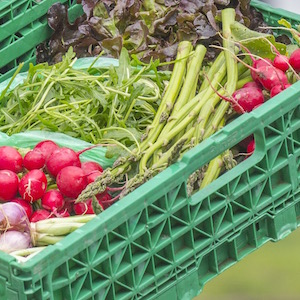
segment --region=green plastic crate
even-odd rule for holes
[[[167,299],[190,300],[200,292],[206,282],[270,240],[275,241],[284,237],[298,226],[300,211],[299,181],[300,175],[300,81],[251,113],[244,114],[186,154],[181,161],[171,166],[102,213],[98,217],[68,236],[61,242],[47,248],[25,263],[18,263],[12,256],[2,253],[0,257],[0,299],[70,300],[97,299],[117,300],[134,299]],[[0,1],[0,12],[1,68],[10,69],[2,78],[9,77],[20,60],[34,61],[34,47],[40,42],[48,38],[50,33],[46,23],[45,14],[48,8],[54,1]],[[186,181],[190,174],[219,154],[235,145],[252,133],[257,144],[254,154],[192,197],[187,196]],[[279,18],[284,17],[295,25],[299,16],[253,1],[252,5],[260,10],[270,24]],[[13,53],[14,44],[29,43],[23,52]],[[75,16],[81,9],[76,5],[72,7]],[[36,40],[30,40],[34,33]],[[21,20],[25,23],[18,25]]]

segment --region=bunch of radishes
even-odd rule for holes
[[[253,80],[247,83],[241,88],[234,92],[231,99],[225,98],[225,100],[230,101],[235,112],[239,114],[250,112],[265,102],[266,97],[271,98],[275,96],[292,85],[288,81],[287,71],[291,70],[297,77],[300,70],[300,49],[297,49],[288,57],[277,52],[277,54],[273,60],[273,61],[267,58],[261,58],[255,59],[250,55],[252,62],[252,66],[249,66],[251,72],[251,76]],[[255,147],[255,143],[252,137],[246,147],[248,157],[254,152]]]
[[[21,205],[25,210],[29,220],[33,222],[49,218],[58,217],[66,217],[74,214],[78,215],[94,213],[91,199],[85,202],[75,203],[75,199],[87,185],[95,180],[103,172],[103,168],[97,162],[91,161],[82,162],[79,157],[81,153],[96,146],[93,146],[78,152],[66,147],[60,147],[54,142],[50,140],[45,140],[38,143],[33,149],[28,151],[23,157],[19,151],[15,148],[10,146],[4,146],[0,147],[0,202],[15,202]],[[107,191],[96,196],[100,206],[104,209],[110,205],[112,197]]]
[[[232,99],[224,98],[231,102],[234,110],[239,114],[251,111],[264,103],[266,94],[271,98],[275,96],[287,88],[291,85],[288,80],[287,72],[290,70],[296,74],[300,71],[300,49],[297,49],[288,57],[279,53],[278,52],[273,61],[267,58],[260,58],[256,59],[250,55],[252,62],[252,66],[247,66],[250,68],[253,81],[247,83],[241,88],[235,91],[232,96]]]

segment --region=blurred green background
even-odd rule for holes
[[[193,300],[300,300],[300,228],[298,228],[282,240],[274,243],[269,242],[250,254],[234,265],[204,285],[202,293]]]

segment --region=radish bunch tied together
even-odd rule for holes
[[[72,231],[94,217],[98,213],[111,205],[115,200],[111,195],[108,190],[95,197],[96,203],[91,199],[85,203],[75,204],[75,199],[87,185],[95,180],[103,171],[102,165],[94,161],[81,161],[80,154],[94,147],[89,147],[78,152],[66,147],[61,147],[51,140],[45,140],[38,143],[35,147],[24,154],[24,148],[21,152],[17,148],[10,146],[0,146],[0,250],[10,253],[38,245],[46,245],[54,243],[61,239],[66,233]],[[58,230],[49,232],[47,228],[54,227]]]

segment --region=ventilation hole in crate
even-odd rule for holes
[[[300,124],[300,109],[298,105],[297,107],[296,107],[288,112],[288,113],[284,115],[284,119],[285,123],[286,131],[292,131],[298,129]]]
[[[127,239],[129,235],[128,230],[128,223],[127,221],[123,223],[122,226],[120,226],[116,227],[113,231],[114,234],[117,235],[122,238]]]
[[[249,210],[249,213],[252,210],[253,206],[252,196],[252,192],[253,191],[249,190],[234,199],[233,202],[238,203],[244,207]]]
[[[0,41],[0,47],[1,51],[11,44],[13,39],[12,40],[12,36],[8,36],[10,37],[3,39],[5,40]]]
[[[154,257],[155,271],[155,275],[158,276],[166,275],[173,267],[174,260],[173,253],[173,248],[171,244],[170,244],[166,246],[160,251],[153,256]]]
[[[128,234],[129,236],[140,235],[142,232],[143,234],[146,230],[146,225],[147,223],[146,218],[146,214],[145,210],[142,210],[142,211],[128,218],[128,219],[127,223],[126,221]]]
[[[260,229],[260,224],[259,223],[255,223],[255,227],[256,231],[259,231]]]
[[[252,191],[253,207],[256,211],[258,211],[262,208],[260,207],[264,207],[266,202],[270,201],[270,200],[272,197],[272,191],[270,185],[270,179],[268,178],[262,182],[254,187],[253,187]]]
[[[107,236],[108,238],[108,251],[113,252],[120,249],[120,248],[124,247],[127,243],[127,238],[122,235],[120,235],[117,231],[116,233],[114,229],[113,231],[109,232]]]
[[[274,145],[267,151],[267,155],[268,165],[270,169],[272,169],[280,167],[281,165],[286,163],[289,153],[286,141],[284,140],[279,143]]]
[[[265,217],[263,218],[256,223],[259,225],[256,225],[258,229],[256,232],[256,242],[258,246],[262,245],[266,240],[268,235],[268,225],[267,218]]]
[[[22,3],[23,2],[16,3],[15,7],[11,9],[12,17],[14,18],[18,17],[23,14],[26,13],[26,12],[31,5],[32,0],[28,0],[30,1],[25,1]]]
[[[134,239],[132,243],[136,245],[142,249],[145,249],[143,250],[147,251],[151,248],[150,245],[150,237],[148,232],[146,232],[146,233],[142,235],[137,238]]]
[[[248,170],[249,184],[253,186],[264,180],[266,177],[266,170],[261,168],[258,166],[254,166]]]
[[[93,291],[98,290],[102,290],[106,288],[110,285],[110,279],[109,279],[101,273],[100,273],[95,269],[91,269],[90,273],[91,283],[93,287]]]
[[[249,219],[250,215],[249,213],[249,209],[243,205],[237,202],[232,202],[231,205],[231,212],[233,217],[233,222],[235,226],[240,224],[248,219]]]
[[[41,290],[42,286],[42,282],[38,279],[35,281],[32,280],[32,277],[31,279],[27,281],[25,279],[24,283],[24,287],[25,291],[26,291],[33,294],[34,296],[41,295],[42,295],[42,291]],[[24,278],[28,278],[28,273],[27,276]],[[26,274],[22,274],[21,276],[24,275]],[[35,298],[38,299],[40,298]]]
[[[68,268],[69,276],[70,280],[74,280],[79,276],[82,274],[86,273],[87,268],[87,264],[86,262],[82,262],[81,259],[80,255],[76,255],[68,261]]]
[[[240,259],[255,249],[257,245],[256,240],[256,235],[254,232],[259,230],[259,225],[256,225],[259,223],[254,223],[255,225],[252,224],[244,229],[234,240],[233,244],[235,248],[237,259]]]
[[[32,62],[35,58],[35,49],[31,49],[33,50],[30,50],[20,56],[16,59],[17,63],[18,64],[29,61]]]
[[[184,195],[183,195],[185,192],[185,183],[182,184],[171,190],[166,194],[166,199],[167,207],[166,207],[168,210],[175,209],[175,207],[178,203],[180,205],[185,199]]]
[[[159,278],[159,282],[161,282],[161,278],[165,277],[169,277],[169,273],[170,274],[173,267],[171,263],[164,259],[164,257],[156,256],[154,256],[154,260],[155,266],[154,270],[156,279],[157,278]]]
[[[277,124],[271,124],[273,125],[266,126],[264,130],[266,139],[266,145],[267,147],[271,146],[276,143],[277,143],[281,140],[282,132],[283,131],[280,131],[276,125]],[[280,122],[278,121],[278,123],[282,123]],[[281,122],[281,119],[280,120]],[[282,125],[281,126],[282,128]]]
[[[97,264],[103,261],[107,260],[110,255],[108,249],[107,241],[106,237],[104,237],[99,240],[98,240],[93,243],[88,247],[87,246],[87,250],[90,262],[93,262],[93,264]]]
[[[247,189],[249,180],[248,178],[248,174],[245,172],[239,176],[231,180],[228,184],[228,193],[229,195],[234,194],[239,194],[243,192],[244,192],[245,189]]]
[[[217,239],[225,233],[231,230],[233,225],[234,219],[232,218],[231,211],[228,206],[225,208],[214,214],[213,214],[212,218],[213,226],[214,238]]]
[[[164,196],[163,196],[155,201],[156,202],[154,202],[150,205],[155,209],[159,211],[164,212],[168,210],[167,197],[165,194]]]
[[[212,194],[208,197],[208,201],[203,203],[203,207],[207,205],[207,207],[210,212],[214,212],[218,210],[223,208],[226,204],[226,194],[224,190],[220,190]]]
[[[193,249],[197,252],[203,253],[212,243],[213,237],[212,239],[212,234],[210,234],[195,227],[192,231],[193,243]]]
[[[139,263],[134,269],[134,277],[135,287],[136,287],[141,290],[142,289],[146,287],[149,283],[150,282],[154,280],[154,273],[155,275],[154,268],[151,257],[148,259]]]
[[[193,238],[190,231],[181,236],[173,242],[173,244],[175,260],[178,264],[186,260],[193,255],[194,251],[193,246]]]
[[[57,290],[53,288],[53,299],[72,299],[72,294],[71,287],[68,285],[64,287],[61,287],[58,289]],[[32,298],[27,298],[30,299]],[[45,299],[47,299],[46,297]]]
[[[159,244],[164,243],[165,243],[165,241],[169,240],[171,236],[170,231],[168,219],[165,219],[164,221],[158,224],[154,227],[149,230],[151,243],[150,245],[152,249],[158,246]]]
[[[23,33],[22,35],[21,32],[15,32],[14,35],[16,40],[17,40],[23,37]]]
[[[172,216],[182,222],[186,225],[188,226],[191,220],[190,211],[189,212],[189,207],[186,202],[186,198],[185,201],[185,206],[182,207],[177,211],[172,214]]]
[[[125,246],[127,247],[121,249],[117,251],[113,254],[111,256],[111,265],[113,273],[121,273],[125,271],[130,267],[131,263],[130,247],[129,246]]]
[[[237,259],[235,251],[235,248],[234,243],[230,242],[226,242],[217,247],[216,250],[216,256],[217,260],[218,270],[220,272],[227,268],[231,265],[235,263]]]
[[[206,233],[207,235],[212,236],[213,234],[213,223],[210,215],[209,218],[208,218],[197,225],[196,228],[202,232]]]
[[[165,274],[163,277],[159,278],[159,281],[157,285],[157,292],[164,291],[170,288],[170,284],[176,281],[175,275],[174,272],[170,272],[169,274]],[[173,296],[171,299],[175,299]],[[154,299],[156,298],[151,298]]]
[[[88,299],[91,297],[92,289],[93,289],[91,281],[89,272],[86,273],[80,276],[74,281],[73,281],[71,285],[72,289],[72,293],[75,299]]]
[[[291,144],[291,148],[292,152],[290,152],[298,156],[300,155],[300,128],[293,132],[289,138]]]
[[[152,227],[154,223],[155,224],[165,219],[165,215],[166,211],[157,206],[152,204],[153,205],[149,205],[146,209],[147,209],[147,225],[150,227]]]
[[[52,276],[52,281],[53,289],[58,289],[56,288],[64,285],[68,285],[69,280],[68,267],[67,263],[65,263],[61,265],[54,270]]]
[[[95,263],[93,264],[93,268],[94,272],[95,272],[103,277],[104,280],[110,280],[110,279],[112,275],[111,262],[112,261],[107,259],[107,260],[97,264]]]
[[[182,219],[176,217],[172,215],[170,217],[170,230],[172,238],[174,239],[176,238],[185,232],[187,228],[187,223]]]
[[[189,213],[191,217],[191,221],[197,224],[201,222],[209,217],[210,213],[208,209],[208,205],[203,205],[203,204],[208,202],[209,201],[208,198],[203,199],[200,203],[199,203],[195,205],[187,207],[189,208]]]
[[[118,278],[116,282],[116,283],[124,288],[127,292],[127,293],[132,292],[133,288],[135,284],[134,279],[135,279],[133,274],[133,270],[130,270],[129,272],[119,277]]]
[[[286,166],[275,173],[271,175],[270,182],[271,182],[272,194],[274,197],[278,194],[282,194],[285,191],[289,191],[287,190],[291,189],[291,182],[289,168],[290,167]]]
[[[239,177],[235,179],[235,189],[232,194],[234,194],[228,199],[233,199],[238,198],[249,190],[249,187],[251,183],[252,185],[251,178],[248,172],[243,172]]]
[[[289,201],[293,202],[293,200],[291,196],[290,197],[291,192],[288,192],[282,196],[277,198],[273,201],[273,209],[272,213],[270,210],[270,213],[276,214],[281,208],[282,204],[285,207],[291,202]]]
[[[135,265],[136,264],[138,264],[148,258],[149,254],[149,250],[145,248],[143,247],[145,246],[135,243],[137,242],[132,242],[131,244],[130,242],[131,254],[131,263]]]
[[[206,281],[210,279],[217,274],[217,268],[216,264],[215,253],[213,249],[211,252],[203,256],[200,260],[198,271],[199,281],[202,286]]]

